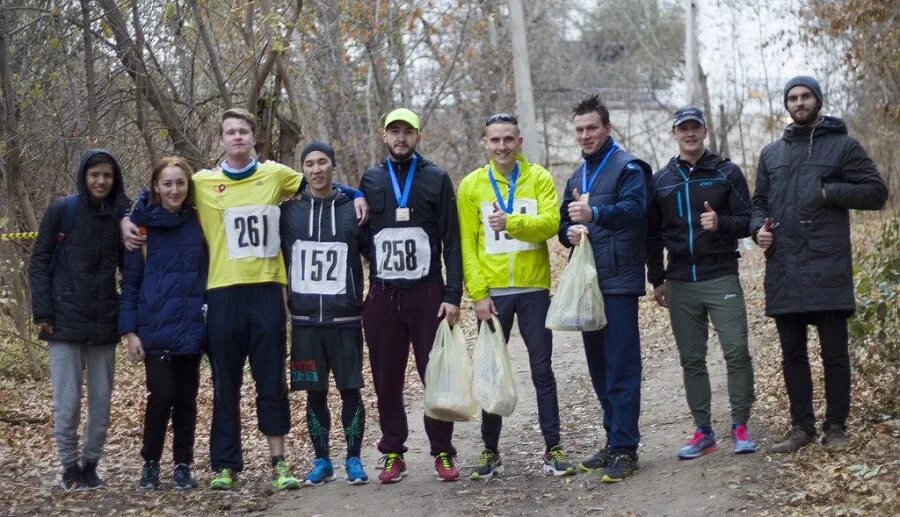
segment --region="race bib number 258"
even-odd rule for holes
[[[426,232],[420,227],[409,227],[405,228],[386,228],[377,233],[374,238],[377,276],[382,279],[400,279],[415,280],[427,276],[430,269],[431,255],[431,248]]]
[[[280,246],[279,225],[280,211],[279,207],[270,205],[253,205],[226,209],[223,221],[229,256],[231,260],[247,258],[273,258],[278,256]]]

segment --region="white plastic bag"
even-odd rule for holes
[[[515,383],[506,345],[499,320],[494,316],[491,321],[485,321],[481,323],[474,354],[475,373],[473,391],[477,402],[485,412],[507,417],[513,413],[517,402],[517,395]]]
[[[477,406],[471,390],[473,371],[472,363],[460,325],[455,326],[452,330],[444,319],[440,324],[430,353],[425,375],[425,415],[443,421],[469,421],[477,415]]]
[[[547,315],[545,325],[547,329],[567,331],[592,331],[599,330],[606,326],[603,298],[599,288],[596,266],[587,233],[585,233],[576,247],[558,285],[556,293],[553,297]]]

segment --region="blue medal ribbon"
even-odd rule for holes
[[[391,163],[390,157],[386,160],[388,170],[392,184],[396,200],[399,208],[406,208],[410,195],[414,172],[416,168],[418,158],[416,154],[413,154],[403,191],[401,192],[397,175]]]
[[[490,182],[493,188],[498,205],[502,210],[508,214],[513,213],[513,208],[516,185],[519,175],[519,166],[517,161],[514,167],[509,182],[508,199],[505,204],[492,170],[490,166],[488,168],[488,174]]]
[[[600,163],[593,173],[589,182],[587,178],[587,160],[585,160],[582,169],[582,187],[581,194],[589,193],[590,189],[614,151],[618,148],[617,144],[613,141],[611,146],[602,159]]]

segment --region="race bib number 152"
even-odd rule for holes
[[[280,246],[279,225],[280,211],[279,207],[270,205],[253,205],[226,209],[223,221],[229,256],[231,260],[247,258],[273,258],[278,256]]]

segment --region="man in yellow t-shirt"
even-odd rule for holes
[[[256,118],[248,111],[235,108],[222,113],[220,129],[220,141],[226,158],[217,168],[202,170],[193,176],[196,208],[210,254],[207,300],[208,351],[214,382],[213,417],[210,440],[211,467],[216,473],[210,485],[212,489],[227,490],[234,488],[237,473],[243,469],[240,429],[240,391],[245,363],[248,359],[255,384],[258,427],[267,439],[273,469],[272,486],[278,490],[299,488],[299,482],[290,472],[284,457],[284,437],[291,428],[285,371],[286,341],[283,289],[287,282],[279,235],[280,201],[298,191],[303,178],[300,173],[284,165],[269,161],[260,163],[253,157]],[[358,191],[341,187],[355,199],[358,215],[364,220],[368,207]],[[125,219],[121,226],[128,245],[141,244],[134,236],[135,229]]]
[[[575,471],[560,444],[559,415],[556,381],[552,368],[552,334],[544,325],[549,306],[550,268],[547,240],[555,235],[560,219],[557,207],[557,194],[552,175],[540,165],[529,162],[521,153],[522,141],[516,117],[501,112],[487,119],[483,143],[491,162],[467,175],[460,184],[457,199],[463,261],[463,273],[466,290],[475,302],[476,315],[481,322],[497,315],[507,340],[515,317],[528,352],[533,381],[537,395],[538,419],[546,447],[542,467],[545,474],[559,476],[573,475]],[[482,436],[485,448],[470,479],[488,479],[503,470],[498,447],[502,418],[498,415],[482,412]]]

